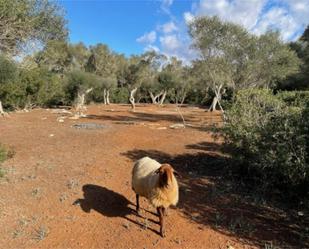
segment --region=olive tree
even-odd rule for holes
[[[90,48],[91,54],[86,65],[86,70],[95,74],[99,76],[102,80],[101,85],[103,89],[104,93],[103,92],[104,100],[104,104],[109,104],[110,102],[109,97],[110,91],[116,84],[117,67],[115,55],[108,47],[107,45],[102,44],[98,44]]]
[[[200,68],[202,67],[204,71],[203,77],[206,77],[206,87],[210,87],[215,94],[210,110],[215,110],[218,102],[219,104],[223,92],[228,88],[234,92],[244,88],[255,87],[272,87],[276,81],[283,79],[298,70],[299,60],[293,51],[285,44],[281,40],[278,32],[274,32],[270,31],[259,36],[249,33],[246,29],[239,25],[222,21],[217,17],[199,17],[189,24],[189,32],[193,40],[193,47],[199,51],[200,57],[195,64]]]
[[[5,57],[1,55],[0,56],[0,99],[6,99],[6,97],[10,88],[9,89],[9,84],[15,81],[17,76],[17,68],[14,62],[11,61]],[[3,110],[3,106],[1,100],[0,101],[0,116],[5,116],[8,114]]]
[[[68,34],[62,8],[53,1],[45,0],[0,0],[0,51],[6,54],[15,55],[26,50],[29,44],[34,44],[43,45],[50,40],[65,40]]]
[[[9,57],[17,55],[26,50],[29,44],[38,44],[43,47],[47,41],[54,40],[65,40],[67,37],[67,32],[66,23],[62,9],[54,2],[46,0],[0,0],[0,52]],[[0,99],[1,114],[3,112],[2,103]]]
[[[84,116],[84,111],[86,111],[85,103],[87,94],[91,92],[95,86],[99,84],[99,78],[95,75],[94,74],[76,70],[69,73],[67,76],[66,92],[68,96],[69,101],[74,102],[75,102],[75,106],[77,117]]]

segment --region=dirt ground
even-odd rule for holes
[[[0,118],[0,142],[14,150],[15,155],[1,166],[6,170],[5,177],[0,179],[0,248],[148,248],[236,248],[309,248],[308,237],[304,237],[298,216],[268,206],[258,201],[252,201],[232,190],[230,183],[225,181],[218,165],[227,160],[220,152],[220,141],[215,141],[209,128],[213,125],[221,122],[220,113],[209,113],[197,107],[183,107],[181,111],[189,125],[185,128],[173,129],[169,126],[182,121],[174,106],[158,107],[150,105],[138,105],[136,112],[131,112],[128,105],[93,105],[88,107],[88,117],[77,120],[69,119],[67,114],[55,109],[36,109],[28,113],[12,113],[9,118]],[[135,197],[130,185],[131,170],[134,161],[146,155],[154,158],[161,162],[171,163],[180,173],[180,200],[178,206],[169,210],[166,225],[167,237],[163,239],[158,235],[159,230],[158,219],[153,208],[143,199],[141,203],[142,211],[139,217],[135,212]],[[78,129],[72,125],[84,123],[99,124],[101,129]]]

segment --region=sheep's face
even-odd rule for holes
[[[174,170],[171,165],[167,164],[162,164],[160,168],[157,170],[156,171],[157,174],[159,174],[159,186],[162,187],[168,187],[171,183],[173,178]]]

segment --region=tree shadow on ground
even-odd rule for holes
[[[154,114],[146,113],[142,113],[132,112],[132,115],[116,115],[112,116],[108,115],[87,115],[88,120],[89,119],[93,119],[109,121],[121,122],[125,121],[140,122],[152,122],[154,123],[162,121],[175,122],[182,122],[182,120],[180,116],[166,114],[162,114],[152,113]]]
[[[236,182],[231,180],[226,176],[227,172],[226,167],[229,163],[229,159],[212,152],[203,152],[192,154],[184,154],[173,156],[164,152],[153,150],[132,150],[121,154],[134,161],[144,156],[148,156],[162,163],[169,163],[181,174],[180,183],[180,199],[178,207],[186,217],[192,221],[212,228],[222,233],[235,236],[241,241],[245,241],[253,245],[264,247],[266,243],[272,242],[274,245],[292,248],[309,248],[308,234],[304,233],[306,225],[300,218],[295,215],[273,207],[272,205],[266,205],[261,203],[256,200],[241,186]],[[195,148],[208,150],[212,146],[209,142],[195,145],[188,145],[189,148]],[[214,148],[218,145],[214,144]]]
[[[73,205],[79,205],[84,212],[89,213],[92,209],[106,217],[121,217],[143,228],[145,224],[138,222],[137,217],[145,219],[146,218],[135,212],[135,205],[122,195],[116,192],[105,187],[100,186],[91,184],[87,184],[82,187],[83,193],[83,199],[78,199],[74,201]],[[159,232],[153,229],[148,227],[148,229],[159,235]],[[158,222],[152,219],[148,219],[148,221],[158,224]],[[149,211],[145,210],[145,211],[150,213],[156,216],[157,215]]]
[[[208,151],[220,151],[221,147],[222,147],[221,145],[217,143],[205,142],[200,142],[202,143],[192,144],[186,145],[186,148],[189,149],[199,150]]]

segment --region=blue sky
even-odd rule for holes
[[[169,21],[170,17],[162,8],[162,1],[121,0],[102,0],[92,1],[65,0],[59,2],[64,6],[69,24],[70,36],[70,41],[74,43],[81,41],[88,45],[99,43],[99,42],[108,44],[114,50],[128,55],[142,53],[145,47],[143,42],[137,42],[137,39],[146,33]],[[183,12],[191,8],[191,1],[180,1],[173,4],[171,11],[180,18]]]
[[[205,15],[210,16],[217,15],[225,20],[234,22],[244,26],[253,33],[260,34],[270,29],[278,29],[281,33],[282,39],[286,41],[295,40],[309,23],[309,0],[59,0],[61,5],[65,8],[70,32],[70,41],[74,43],[81,41],[88,45],[99,43],[105,43],[115,51],[126,55],[139,54],[147,50],[155,50],[170,56],[176,56],[184,60],[189,60],[195,57],[195,52],[189,49],[190,39],[187,33],[186,24],[196,17]]]

